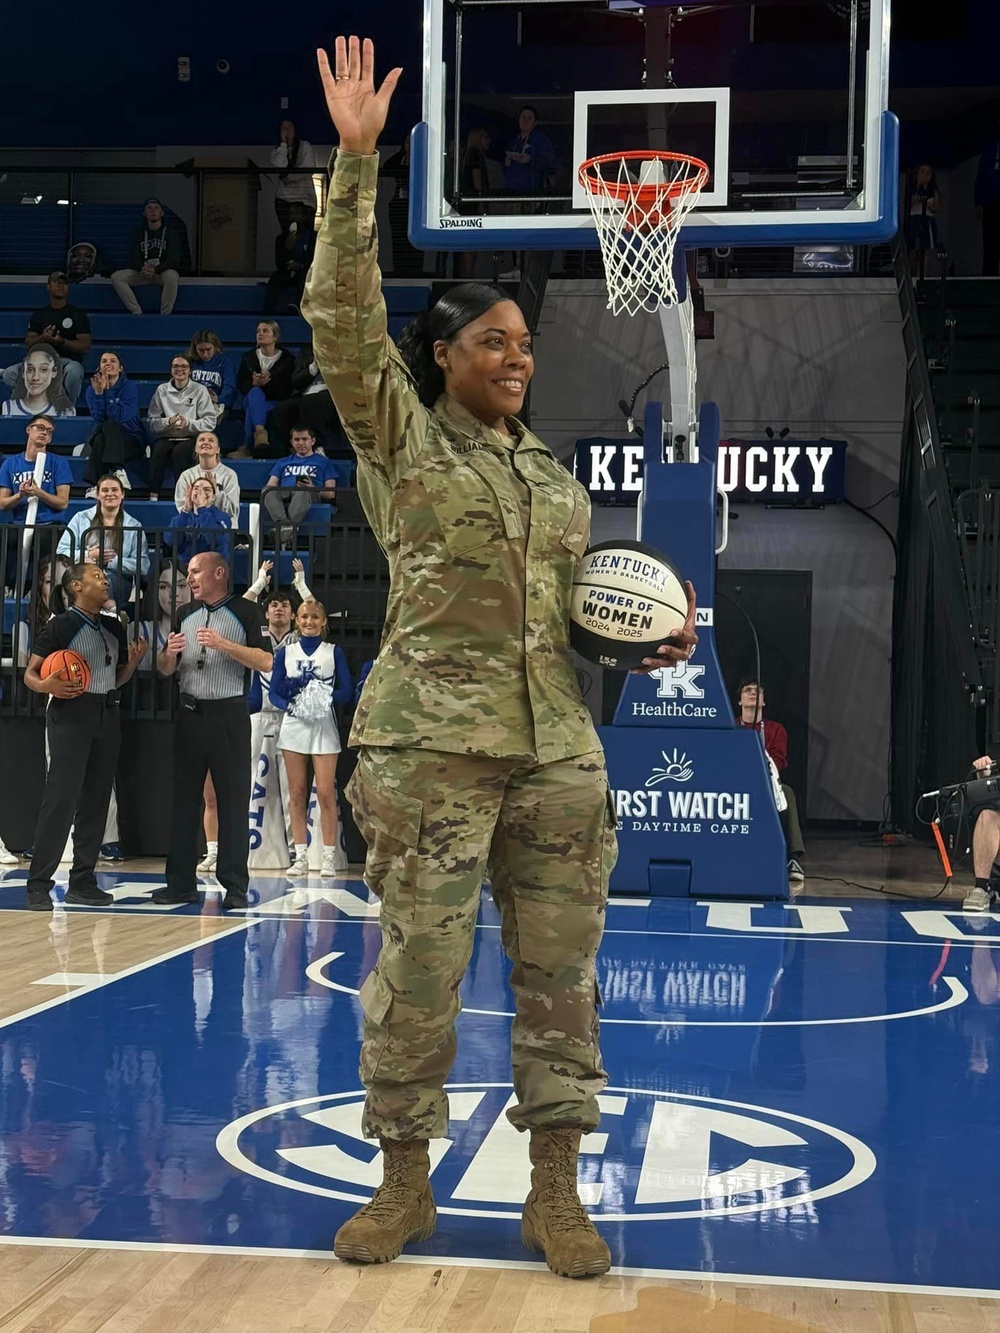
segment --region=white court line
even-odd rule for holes
[[[246,931],[254,922],[250,920],[240,920],[226,929],[163,953],[116,973],[101,975],[99,982],[57,996],[26,1009],[0,1019],[0,1029],[7,1027],[94,992],[108,985],[140,973],[152,967],[211,944],[241,931]]]
[[[600,1019],[601,1025],[626,1025],[663,1027],[750,1028],[760,1029],[786,1027],[847,1025],[882,1022],[924,1016],[961,1006],[968,998],[968,991],[957,977],[944,976],[940,979],[948,986],[950,994],[943,1002],[917,1009],[885,1014],[832,1018],[769,1021],[765,1018],[750,1020],[698,1020],[676,1019],[644,1020],[606,1017],[602,1012]],[[337,983],[328,978],[323,970],[327,964],[344,956],[342,951],[336,951],[317,959],[306,968],[305,975],[315,983],[335,991],[357,997],[359,993],[358,989]],[[512,1012],[473,1008],[463,1005],[462,1014],[515,1018]]]
[[[970,1297],[996,1299],[1000,1296],[1000,1289],[826,1279],[803,1276],[776,1276],[707,1271],[703,1269],[687,1270],[613,1266],[610,1275],[702,1283],[706,1285],[721,1284],[784,1286],[806,1289],[865,1291],[948,1297]],[[183,1244],[67,1238],[21,1237],[0,1233],[0,1245],[173,1254],[230,1255],[234,1257],[313,1259],[329,1264],[333,1261],[332,1249],[320,1250],[231,1245]],[[438,1267],[461,1267],[546,1273],[548,1269],[543,1261],[507,1260],[439,1255],[417,1255],[402,1253],[395,1262]]]

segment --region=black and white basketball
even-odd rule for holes
[[[587,660],[615,670],[641,666],[644,658],[653,656],[671,633],[683,625],[687,612],[687,600],[682,577],[659,550],[638,541],[619,539],[591,547],[580,560],[574,576],[570,617],[571,645]]]

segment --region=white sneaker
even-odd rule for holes
[[[19,862],[19,858],[8,850],[2,840],[0,840],[0,865],[17,865]]]
[[[324,852],[320,873],[323,877],[334,876],[338,873],[335,864],[335,858],[336,854],[333,850]]]
[[[119,481],[123,490],[127,491],[131,489],[131,484],[125,469],[117,469],[113,474]]]
[[[198,864],[197,869],[198,873],[207,874],[214,873],[217,865],[217,853],[207,852],[202,861]]]
[[[980,912],[988,911],[990,907],[990,896],[988,891],[980,887],[974,887],[969,892],[963,902],[963,911]]]
[[[286,873],[289,878],[305,876],[309,876],[310,870],[308,856],[304,855],[293,860]]]
[[[793,882],[803,882],[805,878],[804,872],[800,864],[794,859],[790,859],[787,866],[788,876],[789,880]]]

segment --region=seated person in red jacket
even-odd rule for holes
[[[753,678],[746,678],[739,684],[737,725],[741,727],[753,727],[763,732],[764,746],[780,776],[788,766],[788,740],[786,728],[780,723],[764,717],[765,699],[763,687]],[[788,803],[786,817],[783,821],[788,845],[788,864],[789,878],[797,882],[805,878],[799,861],[804,855],[803,841],[799,822],[795,792],[781,780],[781,789]]]

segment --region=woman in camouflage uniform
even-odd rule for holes
[[[341,141],[302,310],[313,329],[315,357],[358,457],[358,487],[366,515],[389,561],[391,584],[381,649],[361,696],[350,741],[361,753],[347,793],[368,847],[365,881],[381,900],[382,949],[360,992],[365,1019],[360,1071],[367,1093],[363,1129],[383,1146],[384,1178],[372,1201],[339,1229],[333,1248],[338,1256],[372,1263],[394,1258],[408,1241],[427,1239],[436,1225],[429,1179],[428,1140],[448,1133],[448,1102],[443,1087],[454,1060],[458,991],[472,951],[481,886],[488,875],[500,916],[517,1009],[512,1031],[515,1127],[529,1130],[532,1183],[521,1235],[556,1271],[572,1277],[607,1272],[611,1255],[578,1201],[576,1170],[580,1137],[598,1124],[597,1095],[607,1082],[599,1052],[595,968],[616,841],[603,755],[569,657],[568,620],[573,569],[589,543],[589,497],[542,443],[516,420],[532,371],[531,340],[519,307],[494,288],[469,283],[453,289],[394,346],[388,336],[374,228],[378,138],[400,70],[374,90],[372,44],[337,38],[334,74],[318,52],[327,103]],[[687,658],[688,646],[662,649],[647,669]],[[690,609],[681,643],[693,645],[693,590]]]

